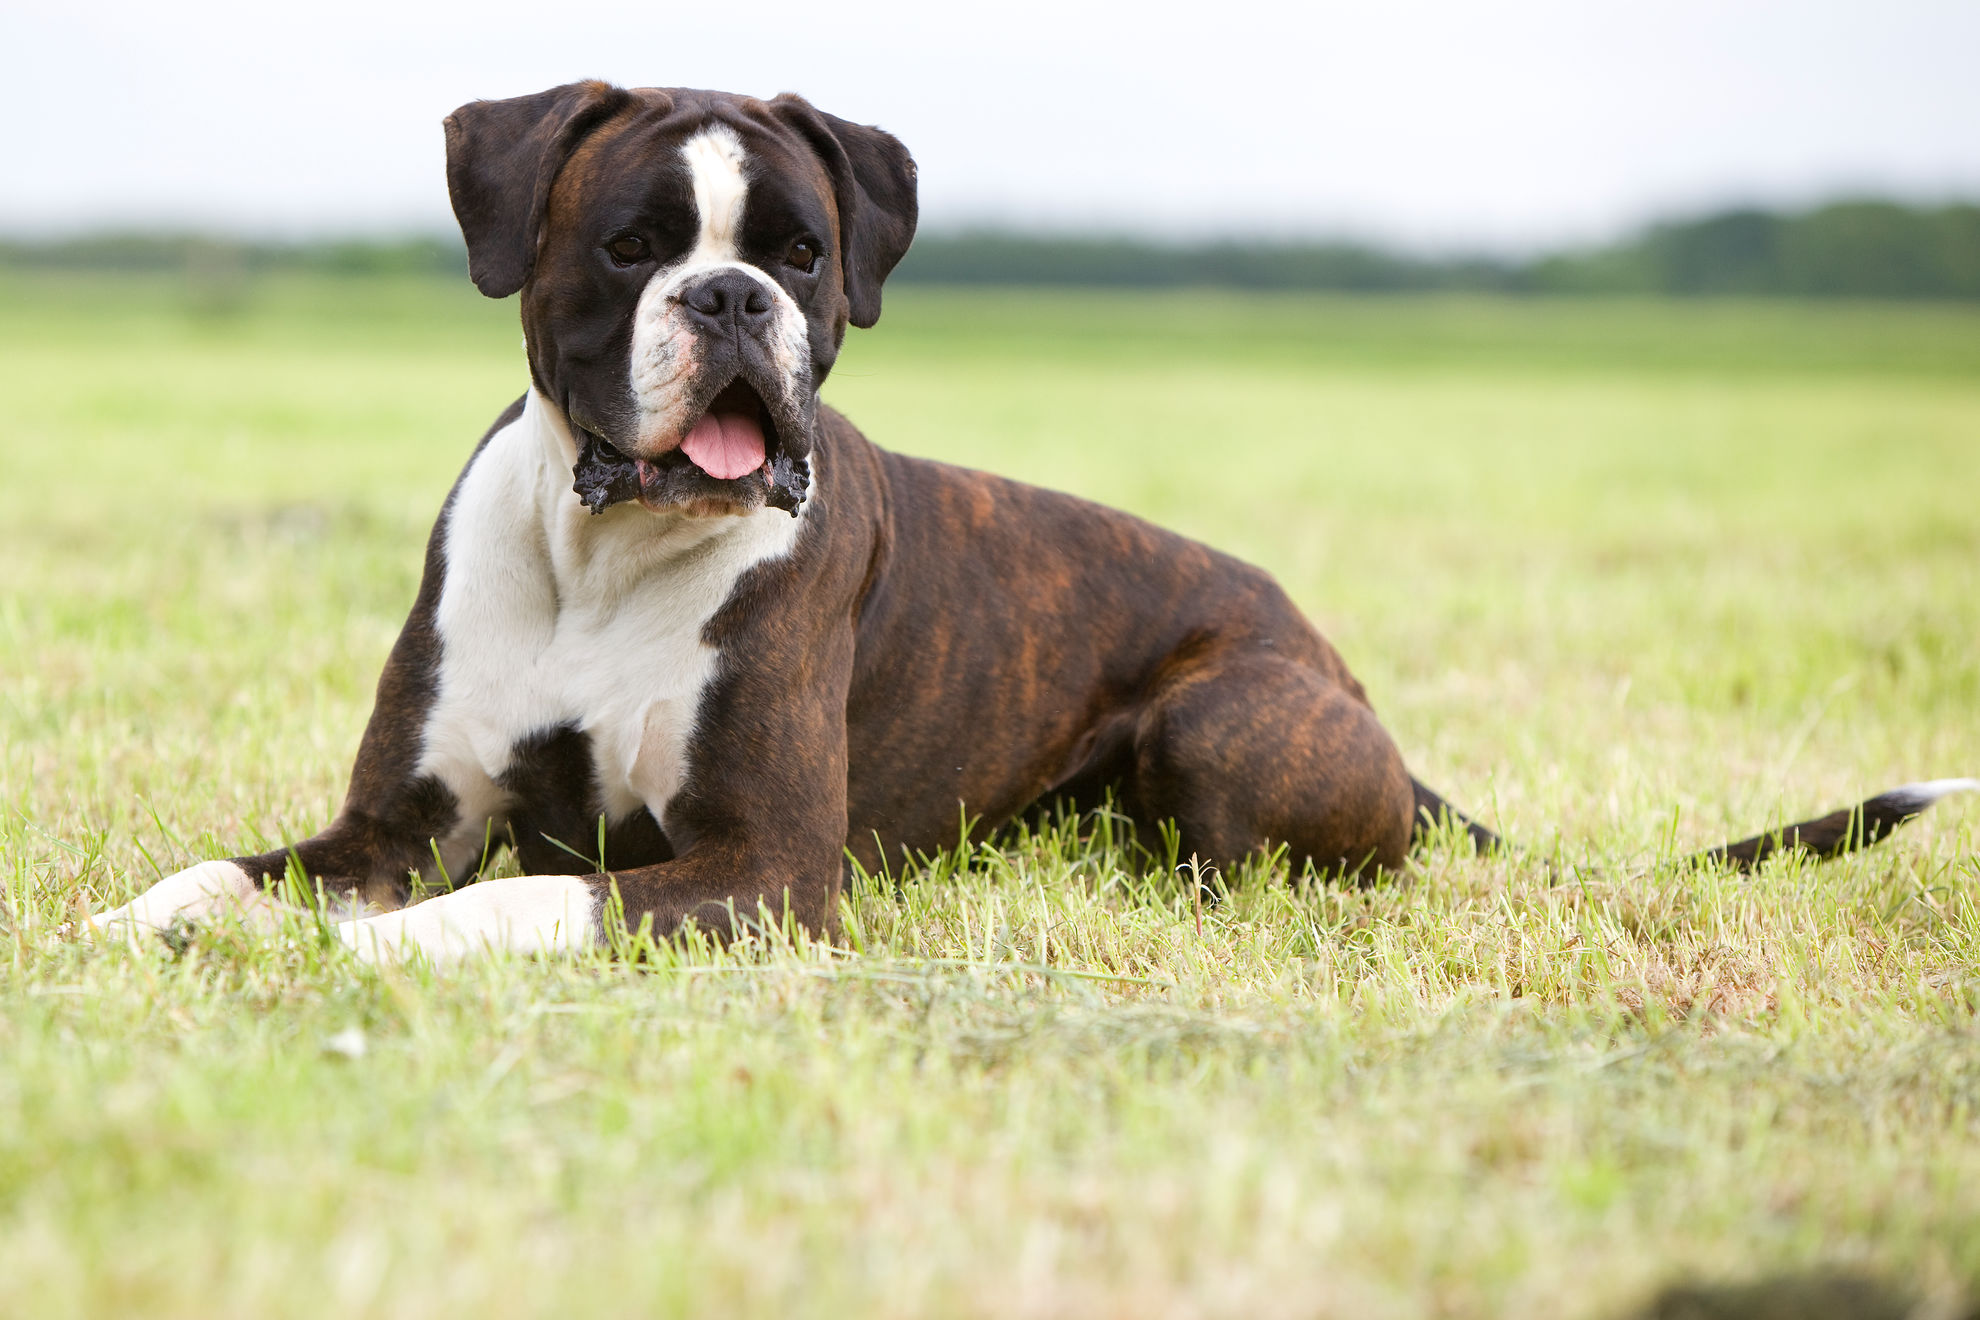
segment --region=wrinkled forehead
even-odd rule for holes
[[[746,228],[768,232],[807,230],[837,240],[837,216],[830,176],[806,141],[760,100],[710,93],[640,90],[632,105],[592,132],[576,149],[558,175],[550,204],[551,223],[601,233],[635,226],[665,235],[685,235],[697,227],[697,181],[706,196],[710,171],[738,178],[744,190],[744,221]]]

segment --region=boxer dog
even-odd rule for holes
[[[1402,866],[1413,839],[1447,815],[1486,848],[1499,842],[1414,780],[1348,666],[1264,571],[1086,500],[879,449],[818,398],[849,326],[870,327],[917,224],[916,165],[899,140],[784,95],[772,99],[579,82],[523,98],[467,104],[445,120],[448,185],[477,287],[491,298],[520,293],[530,386],[484,436],[441,509],[410,618],[387,660],[341,812],[321,833],[272,852],[195,865],[92,924],[130,931],[273,905],[264,889],[296,865],[314,886],[382,910],[335,927],[362,957],[452,959],[480,949],[571,950],[598,943],[615,890],[628,923],[668,936],[691,922],[723,935],[761,915],[831,933],[848,857],[869,869],[956,842],[959,817],[985,833],[1037,803],[1119,804],[1149,839],[1171,821],[1182,852],[1216,867],[1283,846],[1295,871],[1362,876]],[[1717,860],[1748,866],[1782,846],[1834,852],[1873,840],[1938,797],[1980,782],[1914,784],[1832,816],[1714,850]],[[529,874],[466,885],[407,907],[412,876],[475,879],[505,846]]]

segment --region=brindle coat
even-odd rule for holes
[[[848,854],[866,867],[955,843],[961,818],[983,834],[1044,800],[1092,806],[1111,794],[1149,839],[1172,820],[1183,852],[1219,868],[1283,846],[1294,869],[1363,876],[1402,865],[1414,833],[1446,806],[1413,779],[1345,662],[1265,572],[1130,516],[1066,495],[879,449],[817,398],[849,327],[876,322],[884,279],[906,251],[917,223],[915,163],[894,137],[823,114],[803,101],[578,83],[526,98],[468,105],[447,120],[448,179],[477,285],[492,297],[520,293],[533,392],[498,419],[441,512],[411,615],[385,667],[342,812],[320,835],[231,864],[250,888],[296,861],[330,890],[353,888],[388,906],[404,899],[409,876],[452,847],[456,870],[477,871],[484,830],[537,875],[585,875],[599,847],[630,922],[670,933],[691,919],[719,929],[762,902],[820,933],[831,929]],[[443,629],[446,584],[476,567],[449,562],[454,509],[491,440],[524,420],[533,398],[539,431],[564,436],[563,477],[592,462],[611,479],[576,479],[601,522],[658,538],[689,526],[758,528],[803,501],[789,549],[747,563],[699,630],[718,658],[697,698],[674,790],[614,815],[597,729],[576,718],[525,729],[483,759],[480,797],[436,769],[434,713],[448,648],[487,648],[483,682],[521,639]],[[717,481],[679,450],[692,419],[743,396],[760,402],[770,458],[759,472]],[[1829,851],[1873,838],[1931,798],[1915,792],[1789,830],[1784,841]],[[531,917],[541,930],[574,920],[590,931],[609,881],[596,875],[576,890],[589,913]],[[111,914],[151,925],[199,910],[178,891],[158,909]],[[719,238],[719,258],[677,288],[659,283]],[[641,383],[638,358],[659,354],[671,375],[660,392]],[[182,891],[196,898],[237,873],[213,863]],[[1719,852],[1748,864],[1784,840],[1762,837]],[[668,590],[664,582],[628,579],[626,591]],[[1497,839],[1458,816],[1482,845]]]

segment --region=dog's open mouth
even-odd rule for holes
[[[743,477],[767,465],[768,435],[774,435],[774,426],[759,396],[745,381],[736,379],[719,394],[681,442],[680,451],[706,474],[724,481]]]
[[[637,501],[652,510],[715,514],[744,514],[768,504],[796,515],[809,490],[809,470],[805,459],[792,457],[781,443],[774,420],[758,392],[739,376],[717,394],[677,448],[651,461],[627,455],[596,434],[584,429],[572,488],[594,515],[619,502]]]

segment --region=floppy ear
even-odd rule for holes
[[[869,328],[880,318],[882,284],[912,243],[918,217],[917,167],[902,142],[879,128],[851,123],[820,111],[795,94],[784,93],[770,104],[806,137],[833,177],[840,223],[841,262],[852,325]]]
[[[476,101],[461,107],[444,120],[449,194],[468,249],[470,277],[485,296],[504,298],[520,290],[533,266],[537,236],[555,176],[582,136],[628,101],[629,93],[598,80],[569,84],[526,97]]]

